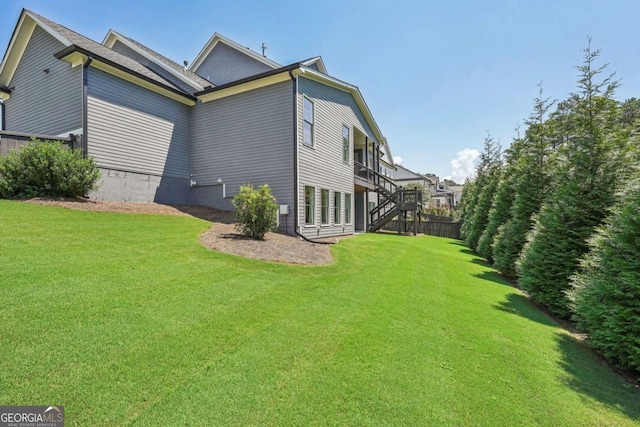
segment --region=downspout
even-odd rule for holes
[[[298,104],[297,100],[298,86],[297,76],[294,77],[293,70],[289,70],[289,75],[292,80],[293,96],[293,164],[293,171],[294,177],[293,181],[294,185],[294,232],[299,235],[298,228],[299,222],[298,201],[299,197],[298,172],[298,166],[299,162],[298,155]]]
[[[82,65],[82,94],[83,98],[82,103],[82,127],[83,131],[82,136],[82,153],[85,158],[88,154],[88,87],[88,67],[91,63],[93,59],[89,55]]]
[[[5,106],[4,101],[0,101],[0,119],[1,123],[0,130],[6,130],[6,126],[5,121],[6,121],[5,114]]]
[[[298,178],[299,159],[298,154],[298,100],[297,96],[298,92],[298,78],[293,73],[293,69],[289,70],[289,74],[293,84],[293,111],[294,123],[293,130],[294,152],[293,154],[294,164],[294,232],[296,235],[304,240],[312,243],[329,245],[334,244],[334,242],[314,241],[301,234],[298,229],[299,223],[298,201],[299,197]]]

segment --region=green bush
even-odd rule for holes
[[[245,184],[240,187],[239,193],[234,197],[233,202],[235,209],[235,218],[237,223],[236,227],[239,232],[246,236],[256,240],[263,240],[264,236],[268,231],[277,231],[278,205],[268,185],[261,185],[258,189],[254,189],[252,184]]]
[[[640,374],[640,195],[640,186],[636,185],[628,193],[622,205],[616,208],[607,222],[590,241],[591,251],[582,259],[580,272],[572,278],[572,288],[568,295],[572,302],[578,327],[587,333],[589,344],[598,349],[608,358],[621,367],[635,370]]]
[[[0,158],[0,196],[4,198],[23,198],[43,196],[64,197],[82,196],[96,188],[96,183],[100,176],[100,172],[92,158],[84,158],[79,150],[71,150],[58,141],[44,141],[33,139],[30,143],[18,150],[13,150],[5,157]]]

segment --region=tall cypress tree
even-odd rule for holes
[[[569,286],[569,278],[576,270],[580,259],[588,250],[587,241],[606,216],[610,207],[614,204],[616,188],[624,168],[625,151],[629,135],[620,125],[618,104],[612,97],[618,84],[611,76],[598,80],[606,65],[594,69],[594,64],[600,53],[591,49],[590,45],[585,50],[584,63],[576,68],[580,71],[579,92],[575,106],[575,130],[558,150],[557,166],[554,172],[554,188],[543,206],[528,243],[525,247],[520,259],[519,283],[536,300],[558,315],[565,317],[570,315],[569,302],[565,294]]]
[[[498,229],[493,244],[493,257],[495,267],[504,275],[512,279],[516,279],[516,262],[526,242],[526,237],[533,226],[533,216],[537,214],[550,188],[549,181],[549,161],[552,154],[552,135],[553,123],[546,120],[546,115],[555,102],[543,97],[543,89],[540,85],[538,97],[534,99],[534,110],[526,123],[528,125],[518,160],[514,166],[512,190],[514,198],[508,218]]]
[[[572,278],[572,290],[568,295],[574,304],[575,318],[580,329],[587,333],[587,343],[598,349],[614,363],[626,369],[634,369],[640,374],[640,240],[640,185],[637,183],[629,188],[623,200],[597,234],[590,242],[590,251],[582,260],[580,273]]]
[[[501,153],[499,145],[495,142],[491,136],[487,136],[481,156],[481,161],[477,169],[477,175],[474,187],[474,192],[471,197],[472,209],[469,219],[464,222],[462,232],[467,246],[476,252],[479,239],[487,225],[489,212],[494,194],[500,179],[501,163]]]
[[[490,262],[493,262],[493,246],[494,240],[500,226],[506,222],[511,216],[511,209],[514,199],[515,194],[513,190],[518,174],[517,168],[524,142],[522,139],[517,138],[513,142],[510,148],[505,151],[506,155],[506,161],[503,172],[501,175],[488,217],[487,225],[479,240],[477,250],[478,254],[486,259]]]

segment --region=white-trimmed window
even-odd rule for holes
[[[341,224],[341,217],[342,193],[338,191],[334,192],[334,224]]]
[[[321,189],[321,225],[325,225],[329,224],[329,190],[325,189]]]
[[[344,125],[343,126],[343,160],[345,163],[349,163],[350,143],[350,131],[348,126]]]
[[[309,146],[313,146],[314,142],[314,105],[312,101],[305,97],[303,99],[303,143]]]
[[[345,193],[345,204],[344,202],[345,208],[344,206],[345,211],[344,216],[345,214],[345,223],[350,225],[351,221],[351,194],[347,193]]]
[[[305,208],[305,225],[311,225],[315,224],[315,188],[311,186],[305,186],[304,200]]]

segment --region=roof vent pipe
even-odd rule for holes
[[[261,47],[262,49],[262,54],[265,58],[266,57],[266,53],[265,53],[267,48],[267,44],[263,42]]]
[[[184,67],[183,69],[185,73],[188,71],[188,61],[186,60],[183,61]]]

